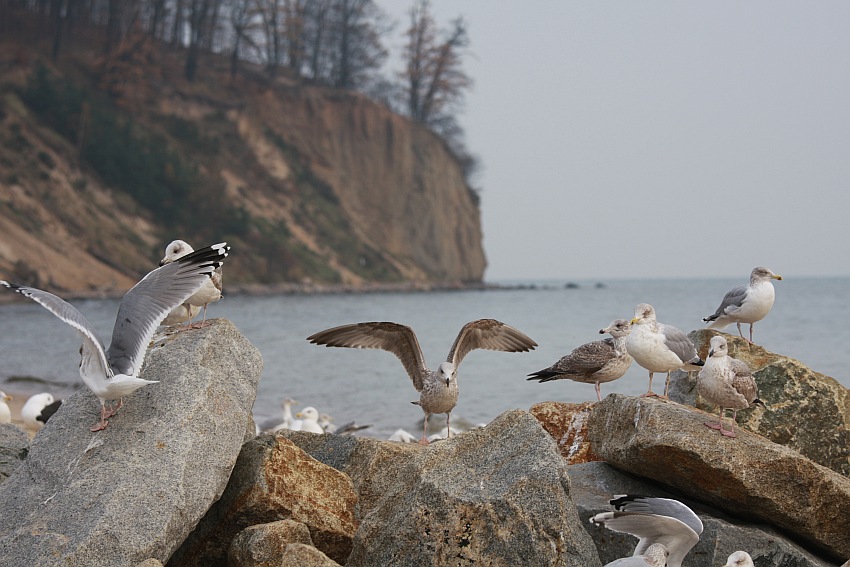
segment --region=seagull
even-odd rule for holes
[[[751,556],[747,552],[741,551],[736,551],[729,556],[726,564],[722,567],[755,567]]]
[[[174,308],[159,325],[169,326],[187,322],[192,320],[201,310],[201,306],[192,305],[187,302]]]
[[[40,393],[30,396],[21,409],[21,417],[24,423],[28,428],[38,430],[45,424],[37,419],[44,408],[54,402],[54,397],[49,393]]]
[[[291,407],[299,402],[287,397],[283,399],[281,404],[283,412],[282,413],[282,420],[278,421],[276,418],[272,418],[263,422],[260,427],[264,431],[271,433],[275,433],[284,429],[291,429],[294,421]]]
[[[341,326],[325,330],[307,338],[313,344],[338,347],[381,349],[391,352],[398,357],[420,394],[420,399],[411,403],[420,406],[425,414],[421,444],[427,444],[427,422],[431,414],[446,413],[446,425],[450,429],[450,414],[458,401],[457,368],[467,354],[474,349],[498,350],[508,352],[526,352],[535,348],[538,344],[518,330],[494,319],[478,319],[463,326],[449,352],[446,361],[441,363],[436,371],[428,369],[419,343],[413,330],[405,325],[389,322],[368,322]]]
[[[416,441],[416,437],[410,433],[405,430],[400,428],[388,437],[388,441],[393,441],[407,443],[412,443]]]
[[[766,317],[773,305],[775,297],[775,291],[771,280],[775,279],[782,281],[782,277],[765,267],[756,267],[751,272],[749,285],[736,287],[727,293],[715,313],[702,320],[709,323],[708,328],[722,330],[731,323],[736,323],[741,337],[745,338],[742,332],[741,323],[749,323],[749,342],[752,343],[754,323]]]
[[[46,423],[53,416],[62,404],[63,400],[59,399],[45,406],[36,418],[39,422]]]
[[[764,406],[763,402],[758,399],[758,390],[756,382],[747,364],[728,355],[728,347],[725,337],[718,335],[711,338],[708,356],[704,366],[699,373],[696,386],[699,394],[708,401],[720,407],[720,422],[705,422],[706,427],[719,430],[721,434],[732,438],[736,437],[734,427],[738,410],[747,408],[757,404]],[[724,412],[727,408],[733,410],[732,429],[728,431],[723,430],[723,420]]]
[[[174,308],[179,312],[175,316],[173,312],[168,315],[178,317],[187,316],[190,318],[184,320],[191,320],[197,313],[199,308],[203,307],[203,320],[198,327],[203,327],[206,323],[206,312],[208,304],[219,300],[222,296],[222,271],[220,266],[212,272],[199,290],[186,300],[184,304]],[[183,240],[174,240],[166,247],[164,256],[160,262],[160,266],[163,266],[193,252],[193,248]]]
[[[597,514],[590,519],[591,523],[600,524],[613,531],[630,534],[638,537],[639,541],[634,552],[634,556],[642,556],[653,544],[662,543],[670,553],[667,559],[667,567],[681,567],[683,559],[696,544],[703,529],[703,524],[696,514],[688,507],[677,500],[634,495],[619,495],[610,501],[616,511]]]
[[[8,395],[4,392],[0,390],[0,423],[11,423],[11,411],[6,401],[12,401],[12,396]]]
[[[159,324],[171,310],[181,304],[199,289],[228,254],[229,247],[223,242],[192,253],[150,272],[122,297],[109,348],[105,349],[92,326],[76,308],[55,295],[32,287],[22,286],[0,280],[0,284],[35,301],[80,333],[82,337],[80,375],[87,387],[99,398],[101,405],[100,421],[89,429],[97,432],[106,428],[108,420],[123,404],[123,398],[139,388],[156,382],[138,377],[149,344]],[[107,410],[106,402],[118,399],[119,404]]]
[[[541,383],[561,379],[567,379],[584,383],[594,383],[598,401],[601,401],[600,384],[613,381],[623,376],[633,361],[626,349],[626,340],[631,328],[628,320],[617,319],[606,328],[599,330],[600,334],[610,333],[614,337],[588,343],[580,346],[548,368],[528,375],[527,380],[537,380]]]
[[[667,372],[667,377],[663,398],[667,397],[671,371],[682,368],[688,371],[699,369],[704,363],[699,357],[692,341],[678,328],[657,322],[654,309],[650,304],[642,303],[635,307],[634,317],[631,321],[632,329],[626,341],[627,350],[637,363],[649,371],[649,390],[641,396],[657,396],[651,388],[654,372]]]
[[[663,567],[667,566],[667,559],[669,552],[663,544],[659,543],[654,543],[643,554],[625,558],[618,559],[605,565],[604,567]]]
[[[329,433],[335,433],[337,430],[337,426],[332,423],[333,419],[329,414],[325,413],[320,413],[318,423],[324,432]]]
[[[295,417],[300,419],[301,421],[300,431],[305,431],[313,433],[325,433],[324,429],[318,424],[319,413],[314,407],[310,406],[305,408],[296,414]]]

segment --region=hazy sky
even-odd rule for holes
[[[485,279],[677,277],[747,276],[755,265],[766,265],[782,275],[850,275],[850,34],[850,2],[721,1],[701,2],[598,2],[478,0],[432,0],[432,7],[441,27],[460,14],[467,20],[472,44],[464,67],[475,82],[461,119],[471,151],[480,157],[484,243],[489,263]],[[389,43],[400,49],[409,1],[378,0],[399,23]]]

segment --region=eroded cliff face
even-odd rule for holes
[[[302,85],[287,80],[186,83],[166,67],[155,75],[139,75],[131,97],[114,99],[116,112],[124,112],[138,127],[159,137],[197,171],[215,199],[242,214],[239,229],[205,221],[204,196],[186,205],[199,207],[200,221],[191,226],[168,223],[120,190],[109,186],[81,160],[76,142],[62,137],[39,120],[18,95],[33,72],[31,62],[0,61],[6,70],[0,116],[4,147],[0,162],[0,275],[66,292],[115,293],[126,288],[155,265],[165,244],[176,237],[199,243],[226,239],[234,246],[227,279],[232,283],[326,282],[331,283],[482,281],[485,266],[478,205],[457,164],[440,139],[425,129],[358,94]],[[184,132],[188,123],[207,146],[199,147],[174,132],[177,121]]]

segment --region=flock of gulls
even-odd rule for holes
[[[140,388],[157,382],[138,377],[149,345],[159,325],[182,325],[180,331],[205,326],[207,306],[222,297],[222,264],[231,248],[224,242],[196,250],[180,239],[167,246],[159,267],[150,272],[121,298],[109,348],[105,347],[91,325],[75,307],[47,291],[0,280],[0,284],[36,302],[78,332],[82,338],[80,372],[82,380],[101,402],[100,420],[89,428],[93,432],[104,430],[123,403],[123,398]],[[594,385],[598,401],[601,397],[600,384],[620,379],[634,361],[649,372],[649,387],[644,396],[667,397],[671,372],[677,370],[698,371],[697,388],[700,395],[720,409],[720,420],[704,424],[733,439],[737,411],[760,403],[756,381],[746,364],[729,356],[725,337],[713,336],[706,361],[701,359],[687,335],[676,327],[658,322],[654,308],[645,302],[636,306],[632,320],[618,319],[598,332],[612,337],[583,344],[546,369],[531,373],[527,379],[542,382],[565,379]],[[364,322],[333,327],[306,337],[312,344],[337,347],[386,350],[398,358],[420,396],[414,403],[424,412],[423,431],[419,443],[428,444],[427,421],[432,414],[446,414],[445,438],[452,435],[451,413],[458,401],[458,367],[466,355],[476,349],[510,352],[529,352],[539,345],[517,329],[494,319],[479,319],[462,326],[445,359],[434,370],[428,367],[413,329],[395,322]],[[704,526],[692,510],[677,500],[637,496],[618,496],[610,501],[615,511],[599,513],[589,521],[612,530],[631,534],[640,539],[632,557],[617,560],[607,565],[629,566],[680,567],[686,554],[697,542]],[[773,280],[783,279],[765,267],[754,268],[748,285],[736,287],[726,294],[716,312],[704,318],[710,328],[721,329],[736,322],[740,336],[752,343],[754,325],[768,314],[774,302]],[[283,401],[283,421],[263,425],[262,430],[292,429],[317,433],[350,432],[366,426],[334,426],[330,417],[309,406],[292,415],[293,399]],[[31,397],[21,412],[24,423],[46,421],[62,402],[45,393]],[[746,567],[754,565],[749,555],[740,550],[730,556],[725,567]],[[0,423],[11,421],[8,396],[0,391]],[[652,391],[654,373],[666,373],[664,395]],[[389,439],[410,442],[416,437],[400,429]],[[722,425],[726,408],[734,412],[729,430]],[[744,336],[741,324],[749,324],[749,340]],[[191,322],[203,310],[201,322]]]

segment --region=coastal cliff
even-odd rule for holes
[[[0,272],[7,278],[67,293],[114,294],[124,290],[150,269],[168,241],[180,237],[195,245],[226,239],[235,249],[228,276],[229,284],[321,283],[359,285],[374,282],[481,282],[485,266],[477,193],[467,184],[460,164],[437,135],[357,93],[309,85],[285,76],[271,80],[249,68],[236,79],[229,78],[224,61],[211,61],[211,73],[192,84],[182,78],[178,58],[163,47],[144,42],[107,57],[82,49],[67,53],[58,63],[48,63],[42,46],[5,41],[0,46]]]

